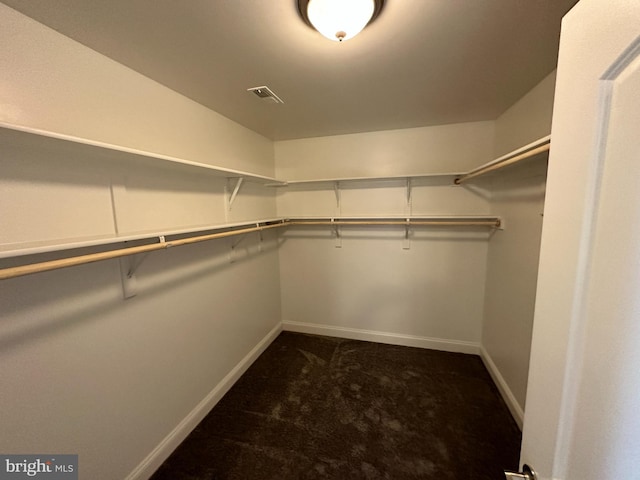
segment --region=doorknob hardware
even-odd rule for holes
[[[505,471],[505,476],[507,480],[538,480],[537,474],[535,472],[529,465],[525,464],[521,473],[511,472]]]

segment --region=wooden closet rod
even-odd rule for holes
[[[277,223],[260,226],[243,228],[179,239],[134,247],[123,248],[110,251],[70,257],[49,261],[14,267],[0,269],[0,280],[64,268],[116,258],[154,251],[226,237],[254,232],[286,226],[288,223],[285,221]]]
[[[289,221],[289,225],[360,225],[364,226],[371,225],[406,225],[410,226],[414,225],[423,226],[477,226],[500,227],[500,219],[493,219],[463,220],[457,221],[448,219],[438,220],[439,219],[427,220],[411,219],[408,221],[400,219],[396,220],[343,220],[339,219],[333,220],[301,220],[293,219]]]
[[[226,237],[293,225],[359,225],[364,226],[368,225],[441,226],[473,226],[492,227],[496,228],[500,226],[500,219],[455,220],[449,219],[379,219],[365,219],[361,220],[353,219],[320,219],[316,220],[292,219],[259,226],[234,229],[221,232],[202,235],[168,241],[162,241],[152,244],[118,249],[104,252],[75,256],[20,266],[0,269],[0,280],[8,279],[22,276],[117,258],[144,253]]]
[[[503,159],[477,168],[460,177],[455,179],[454,183],[458,185],[473,178],[516,163],[534,156],[546,151],[549,151],[550,147],[550,142],[511,157],[507,157]]]

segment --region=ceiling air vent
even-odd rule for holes
[[[255,87],[247,89],[247,91],[252,92],[257,96],[263,100],[270,103],[282,104],[284,103],[269,87],[265,86],[258,86],[260,87]]]

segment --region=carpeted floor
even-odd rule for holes
[[[153,476],[152,480],[193,480],[197,479],[238,480],[336,479],[343,480],[370,479],[498,480],[504,478],[503,469],[517,469],[521,434],[478,356],[283,332]]]

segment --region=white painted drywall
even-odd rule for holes
[[[485,229],[413,229],[410,234],[410,249],[404,249],[404,228],[342,228],[342,247],[337,249],[330,229],[321,227],[286,231],[280,253],[283,322],[293,322],[297,330],[312,325],[326,333],[352,336],[356,330],[362,338],[371,338],[372,332],[390,334],[377,339],[402,342],[401,337],[415,337],[411,343],[478,352],[484,296],[484,281],[489,230]],[[493,154],[493,122],[466,124],[280,142],[275,143],[277,176],[291,175],[299,179],[339,176],[462,171],[491,158]],[[285,187],[278,190],[278,214],[291,217],[307,216],[485,215],[489,213],[489,204],[483,192],[452,185],[452,177],[413,180],[410,204],[405,181],[369,181],[357,184],[341,182],[339,208],[332,184]]]
[[[468,123],[333,136],[275,142],[277,177],[289,180],[297,180],[340,177],[400,175],[451,172],[463,172],[487,161],[486,153],[492,149],[492,139],[489,133],[493,128],[493,122],[474,122]]]
[[[328,327],[325,333],[344,337],[343,330],[359,330],[364,337],[372,332],[389,334],[389,342],[394,343],[392,337],[412,336],[436,348],[456,350],[460,343],[477,345],[475,350],[466,348],[459,350],[477,353],[480,334],[487,241],[487,232],[416,232],[412,238],[410,250],[403,250],[404,230],[396,228],[374,230],[370,228],[343,229],[342,248],[335,248],[329,229],[298,229],[285,233],[280,258],[283,321],[296,323]]]
[[[497,231],[491,240],[488,252],[486,290],[482,336],[483,354],[489,357],[497,370],[498,382],[516,404],[510,406],[520,421],[525,404],[539,254],[546,178],[546,161],[543,157],[520,166],[504,169],[487,180],[491,191],[491,213],[504,218],[506,228],[502,231]],[[549,134],[551,130],[551,120],[555,79],[555,72],[550,75],[496,120],[495,158]]]
[[[122,299],[119,268],[117,260],[3,281],[0,291],[0,335],[1,421],[0,448],[6,453],[74,453],[79,455],[81,478],[107,479],[124,478],[192,411],[280,320],[276,244],[273,234],[265,233],[267,243],[262,253],[258,253],[255,240],[248,238],[242,246],[252,248],[250,254],[232,264],[228,262],[229,243],[220,241],[179,248],[150,255],[137,271],[138,295],[126,301]]]
[[[270,231],[260,246],[257,235],[249,235],[239,244],[230,263],[230,238],[157,252],[145,257],[137,270],[138,296],[123,301],[118,260],[109,261],[3,281],[0,290],[0,451],[7,453],[79,453],[80,478],[104,479],[125,478],[143,462],[154,468],[188,432],[188,427],[204,413],[202,400],[215,399],[229,384],[229,374],[278,328],[281,317],[276,232]],[[272,142],[9,9],[0,4],[0,71],[0,121],[271,175],[274,171]],[[99,159],[29,148],[29,143],[3,148],[0,185],[1,248],[41,241],[52,243],[99,235],[182,228],[271,217],[276,214],[274,191],[251,183],[244,184],[230,212],[225,209],[225,181],[189,169],[103,163]],[[147,467],[137,470],[142,478],[151,473]],[[16,261],[5,259],[0,268]]]
[[[556,71],[554,70],[530,91],[526,94],[499,117],[495,120],[495,129],[494,152],[496,158],[525,145],[539,138],[549,135],[551,131],[551,121],[553,109],[553,96],[556,78]]]

